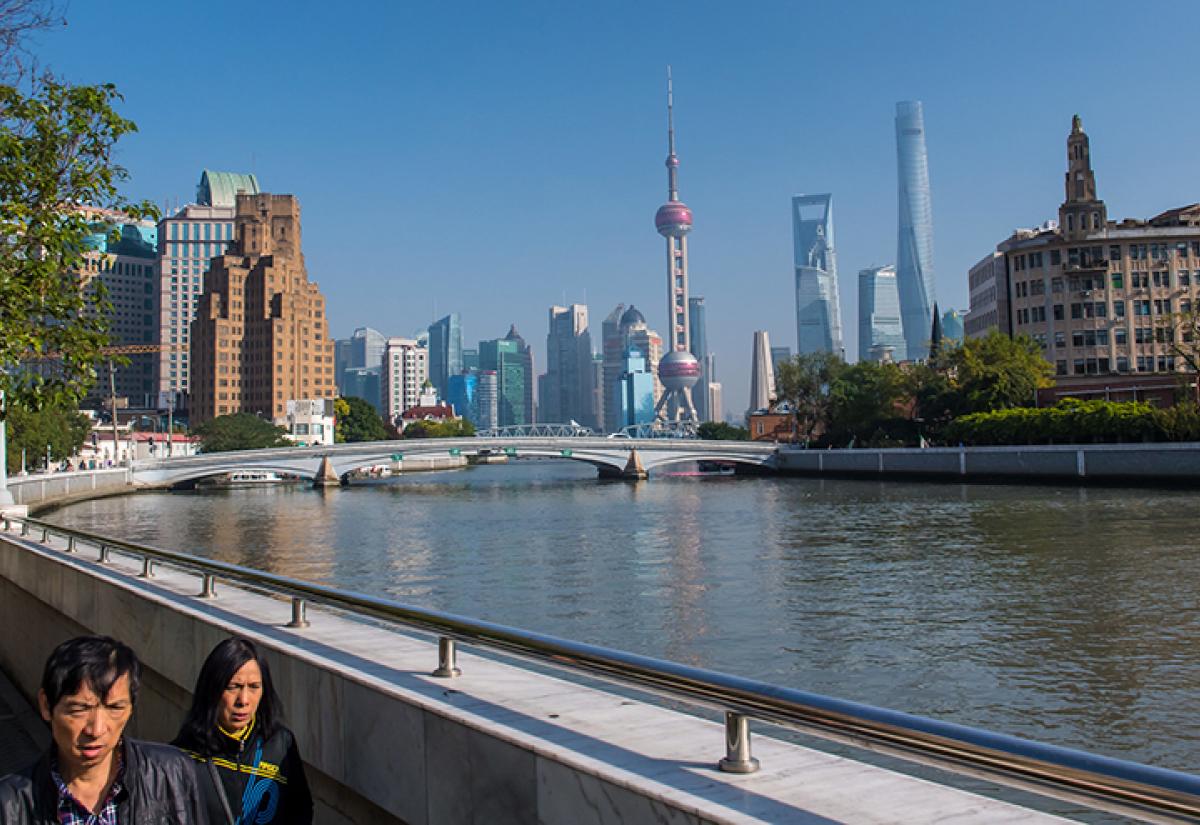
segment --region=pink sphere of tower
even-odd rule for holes
[[[701,367],[698,361],[691,353],[686,351],[677,350],[669,353],[660,360],[659,367],[659,376],[662,383],[668,390],[682,390],[694,386],[700,378],[701,372]]]
[[[655,220],[656,230],[665,237],[681,237],[692,230],[692,212],[684,203],[677,201],[671,201],[661,206],[656,213]]]

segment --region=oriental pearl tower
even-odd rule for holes
[[[665,391],[655,408],[656,418],[661,421],[679,421],[695,423],[697,418],[690,391],[700,378],[701,365],[690,352],[690,338],[688,304],[688,266],[687,235],[692,229],[692,214],[690,209],[679,200],[677,181],[679,162],[675,152],[673,120],[673,96],[671,71],[669,66],[667,73],[668,142],[669,152],[666,161],[668,173],[668,201],[658,209],[655,218],[656,230],[666,239],[669,322],[669,350],[659,363],[659,376]]]

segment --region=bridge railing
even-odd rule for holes
[[[752,680],[746,678],[419,607],[186,554],[131,543],[30,518],[7,517],[1,527],[47,542],[53,537],[66,539],[68,554],[90,545],[101,564],[109,562],[113,551],[142,560],[142,577],[153,577],[156,562],[198,573],[202,578],[200,598],[217,598],[217,578],[291,599],[292,628],[307,627],[307,602],[312,601],[438,636],[438,664],[432,675],[449,678],[462,675],[456,663],[456,643],[468,643],[725,712],[725,756],[717,763],[724,771],[751,773],[759,767],[751,752],[749,719],[757,719],[830,740],[1145,821],[1200,821],[1200,776],[1137,763]]]

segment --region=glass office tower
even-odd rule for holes
[[[793,195],[792,202],[797,320],[797,352],[801,354],[822,351],[843,355],[843,345],[838,292],[836,258],[834,242],[831,194]]]
[[[905,101],[897,103],[895,126],[896,130],[899,208],[899,225],[897,263],[897,283],[908,360],[921,360],[928,356],[930,330],[932,326],[932,308],[936,299],[933,263],[933,236],[930,187],[922,105],[919,101]]]
[[[906,359],[906,347],[901,320],[896,270],[893,266],[863,269],[859,273],[859,345],[858,360],[882,361],[890,353],[890,359],[898,362]]]
[[[447,398],[450,377],[458,374],[463,370],[462,357],[462,338],[460,317],[459,313],[452,313],[429,325],[428,330],[429,366],[429,379],[437,390],[439,399]]]

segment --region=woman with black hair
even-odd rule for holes
[[[191,706],[174,744],[195,759],[200,785],[211,821],[233,825],[310,825],[313,820],[312,799],[293,734],[282,724],[280,703],[272,684],[269,666],[252,641],[242,638],[230,638],[218,644],[205,660],[198,677]]]

